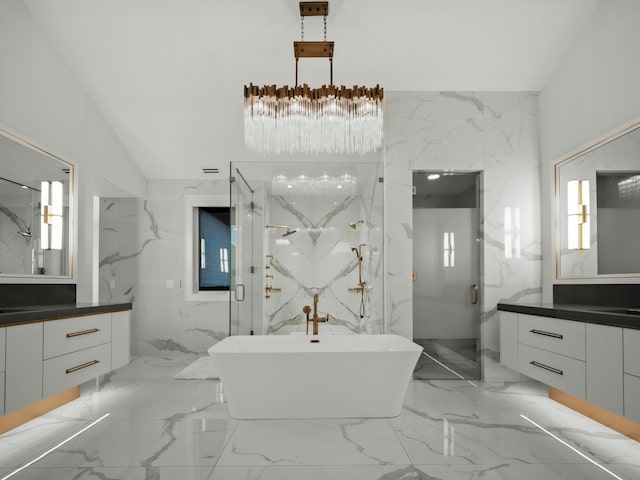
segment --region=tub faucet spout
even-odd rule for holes
[[[308,325],[309,321],[313,321],[313,329],[312,334],[318,336],[318,322],[327,322],[329,317],[318,317],[318,307],[319,295],[315,294],[313,298],[313,315],[312,319],[309,319],[310,310],[306,305],[303,311],[307,316],[307,335],[308,333]]]

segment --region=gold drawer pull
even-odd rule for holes
[[[92,328],[94,329],[91,329],[80,331],[65,334],[67,338],[70,338],[80,336],[88,334],[96,333],[100,331],[100,329],[96,328]]]
[[[77,371],[91,366],[100,363],[100,361],[98,360],[93,360],[86,363],[70,368],[65,371],[66,375]]]

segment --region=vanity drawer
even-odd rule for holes
[[[585,324],[580,322],[544,317],[523,314],[519,314],[518,325],[519,323],[519,343],[525,344],[552,352],[571,357],[580,360],[585,360],[585,344],[586,340],[585,329]]]
[[[111,370],[111,345],[107,343],[53,358],[44,361],[43,370],[43,388],[44,398],[69,388],[106,373]]]
[[[623,329],[623,336],[624,372],[630,374],[640,377],[640,330],[630,329]],[[640,404],[640,397],[638,401]]]
[[[44,359],[50,358],[109,342],[111,341],[111,312],[106,314],[92,315],[71,318],[44,322]]]
[[[522,374],[526,375],[543,383],[557,388],[565,392],[584,399],[586,395],[586,375],[585,362],[526,345],[521,344],[519,350],[519,370]]]

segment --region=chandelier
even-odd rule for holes
[[[328,13],[328,2],[300,2],[301,30],[301,41],[294,42],[295,69],[295,87],[270,85],[259,87],[252,84],[244,87],[244,135],[247,148],[263,154],[298,153],[318,154],[323,153],[337,154],[350,153],[364,154],[378,150],[382,146],[383,128],[383,89],[378,85],[372,88],[356,86],[350,88],[333,86],[333,61],[334,41],[326,41],[326,21]],[[311,88],[306,84],[298,85],[298,62],[300,58],[328,58],[330,66],[330,84],[317,88]],[[304,41],[304,16],[324,16],[324,41]]]

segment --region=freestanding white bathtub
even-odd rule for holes
[[[234,336],[226,338],[208,349],[216,364],[231,416],[239,419],[396,417],[400,414],[407,387],[420,354],[422,347],[398,335],[320,335],[316,337],[297,335],[268,335],[264,336]],[[310,343],[311,338],[319,339],[319,343]]]

